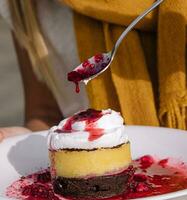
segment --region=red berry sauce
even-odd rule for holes
[[[63,129],[57,129],[57,132],[60,133],[67,132],[65,133],[70,133],[75,130],[73,130],[72,126],[75,122],[79,122],[84,121],[86,125],[84,130],[88,132],[89,132],[89,141],[92,141],[97,139],[103,135],[103,132],[104,130],[100,128],[97,128],[96,124],[95,122],[101,118],[104,114],[101,112],[103,111],[100,111],[92,109],[88,109],[88,110],[78,113],[67,119],[66,123],[65,124],[62,128]],[[109,114],[110,113],[105,113],[105,114]]]
[[[107,54],[98,54],[87,60],[85,61],[80,65],[72,71],[68,73],[67,77],[69,81],[74,82],[76,86],[76,91],[78,94],[80,90],[79,86],[79,82],[85,79],[89,79],[90,77],[95,75],[101,71],[107,66],[110,61],[110,59]]]
[[[65,198],[59,197],[53,192],[53,188],[51,182],[51,176],[49,170],[50,169],[48,169],[40,172],[23,177],[19,180],[15,182],[9,187],[7,188],[6,195],[11,198],[27,200],[58,200],[63,199]]]
[[[147,155],[145,156],[144,156],[139,159],[138,160],[140,164],[140,168],[144,170],[145,170],[150,167],[151,167],[151,166],[154,162],[154,160],[152,156],[148,155]]]
[[[144,156],[139,159],[132,162],[133,167],[132,170],[135,170],[135,174],[132,179],[129,183],[127,192],[119,196],[106,199],[109,200],[122,200],[153,196],[158,195],[174,192],[185,189],[187,189],[187,167],[183,162],[173,165],[169,165],[169,159],[157,160],[150,156]],[[6,195],[11,198],[26,200],[66,200],[62,196],[56,195],[53,191],[52,185],[49,172],[49,169],[41,172],[24,177],[17,181],[7,188]],[[144,171],[146,167],[146,172]]]

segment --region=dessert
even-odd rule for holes
[[[48,138],[49,152],[51,163],[51,172],[54,190],[58,194],[60,194],[66,197],[87,198],[95,199],[100,198],[104,198],[122,194],[127,189],[129,180],[130,180],[133,174],[133,168],[129,167],[131,162],[130,143],[125,132],[125,127],[123,124],[123,119],[120,114],[110,109],[101,111],[89,109],[78,113],[60,122],[58,126],[53,127],[50,131]]]

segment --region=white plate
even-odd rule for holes
[[[5,195],[5,190],[12,182],[16,180],[21,176],[34,172],[42,168],[46,168],[48,165],[48,155],[46,141],[46,136],[47,132],[39,132],[37,133],[28,135],[13,137],[9,139],[4,140],[0,145],[0,200],[8,199]],[[128,126],[126,129],[128,135],[131,142],[132,154],[133,158],[148,154],[157,156],[161,158],[172,157],[182,160],[187,163],[187,131],[182,131],[173,129],[159,128],[154,127],[132,126]],[[145,198],[141,198],[141,200],[161,200],[168,199],[187,200],[187,190],[183,190],[181,191],[175,192],[157,196]]]

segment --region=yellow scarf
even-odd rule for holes
[[[161,125],[175,128],[186,129],[186,108],[187,104],[186,85],[186,65],[185,61],[186,43],[187,0],[165,0],[159,9],[146,16],[128,36],[123,42],[120,47],[110,69],[109,69],[100,76],[89,83],[87,89],[92,108],[98,109],[111,108],[118,110],[123,114],[126,124],[141,125],[152,125],[156,126]],[[64,2],[75,11],[74,17],[77,40],[80,58],[82,61],[90,57],[99,52],[106,52],[110,50],[119,36],[128,24],[144,10],[152,4],[155,0],[73,0],[58,0]]]

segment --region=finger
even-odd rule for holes
[[[29,129],[22,127],[4,127],[6,128],[2,128],[1,127],[0,132],[2,136],[2,139],[5,138],[14,136],[23,134],[31,132]]]
[[[4,134],[0,132],[0,142],[2,142],[4,138]]]

